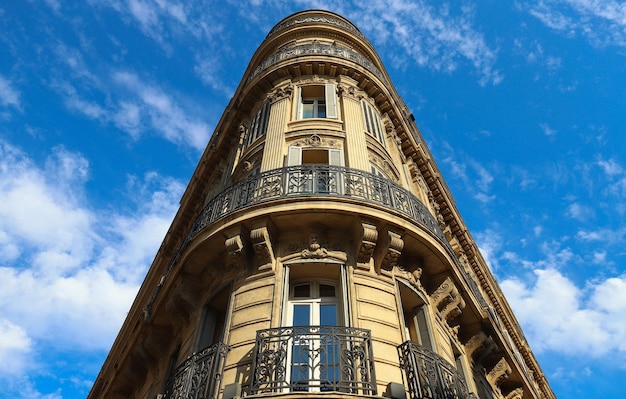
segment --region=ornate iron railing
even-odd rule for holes
[[[404,371],[410,399],[469,399],[473,397],[468,391],[467,384],[463,377],[456,368],[447,361],[432,351],[412,341],[407,341],[398,347],[401,367]]]
[[[333,391],[371,395],[377,395],[370,331],[358,328],[329,326],[294,326],[261,330],[257,332],[253,369],[253,379],[251,387],[251,394],[271,392],[286,392],[303,391],[314,392]]]
[[[214,198],[206,205],[194,223],[186,239],[190,240],[208,225],[233,212],[251,206],[270,201],[296,197],[324,196],[359,200],[385,207],[405,215],[426,228],[447,244],[447,241],[435,219],[423,203],[407,190],[389,180],[361,170],[329,165],[301,165],[276,169],[253,175],[229,187]]]
[[[219,343],[194,354],[185,360],[181,365],[176,368],[174,375],[167,385],[164,399],[197,399],[216,398],[221,386],[223,368],[225,356],[229,349],[225,344]]]

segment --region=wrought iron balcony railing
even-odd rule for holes
[[[316,392],[332,391],[370,395],[377,395],[370,331],[358,328],[329,326],[297,326],[261,330],[257,332],[256,344],[253,367],[253,379],[251,387],[251,394],[271,392],[295,392],[299,391]]]
[[[446,243],[448,243],[436,220],[423,203],[407,190],[389,180],[361,170],[329,165],[300,165],[276,169],[256,174],[227,188],[206,205],[194,223],[186,239],[188,241],[210,224],[235,211],[261,203],[288,198],[317,196],[332,197],[363,201],[381,206],[405,215],[424,227]]]
[[[401,367],[404,371],[410,399],[470,399],[475,397],[468,392],[466,380],[453,365],[432,351],[412,341],[407,341],[398,347]]]
[[[225,344],[218,343],[192,355],[176,368],[174,375],[167,385],[166,391],[164,395],[164,399],[197,399],[216,398],[221,386],[222,375],[225,356],[229,349]]]

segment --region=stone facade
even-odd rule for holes
[[[510,309],[467,230],[415,123],[390,81],[375,50],[352,23],[338,15],[322,11],[307,11],[291,15],[276,25],[254,55],[197,168],[182,199],[180,208],[88,398],[158,398],[311,397],[480,398],[551,399],[555,398]]]

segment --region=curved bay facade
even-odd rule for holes
[[[397,94],[375,50],[355,25],[338,15],[323,11],[306,11],[289,16],[274,27],[254,55],[235,94],[224,113],[181,201],[181,205],[91,392],[89,398],[126,398],[347,397],[526,399],[555,398],[510,309],[456,209],[453,200],[407,108]]]

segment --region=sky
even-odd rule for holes
[[[394,84],[411,111],[455,199],[458,208],[515,313],[557,399],[626,398],[626,223],[626,4],[612,0],[463,0],[446,2],[431,0],[306,1],[252,0],[15,0],[0,2],[0,388],[0,398],[83,399],[89,391],[148,268],[177,210],[178,202],[202,152],[251,57],[272,26],[291,13],[309,8],[329,9],[351,19],[377,49]]]

